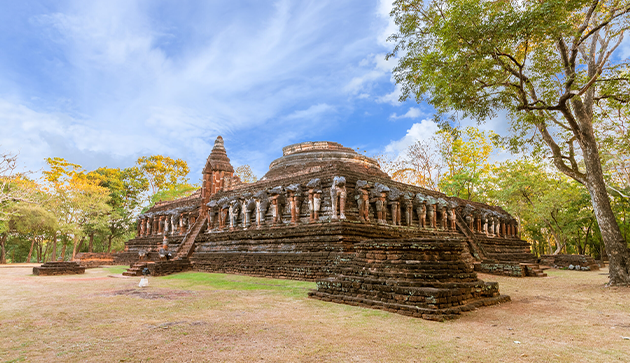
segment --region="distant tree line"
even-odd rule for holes
[[[503,150],[503,140],[491,131],[482,131],[475,127],[458,128],[444,127],[427,140],[417,141],[396,158],[385,154],[374,156],[381,166],[394,180],[420,186],[465,199],[500,206],[512,214],[519,220],[523,238],[532,244],[533,253],[538,255],[564,253],[588,254],[599,260],[605,255],[605,248],[587,189],[581,184],[557,171],[548,159],[539,153],[512,155],[509,160],[502,162],[491,162],[491,153]],[[602,150],[607,156],[602,164],[614,213],[626,242],[630,242],[630,148],[628,122],[621,122],[617,124],[605,124],[598,134]]]
[[[200,185],[190,184],[187,176],[190,170],[186,161],[159,155],[138,158],[135,165],[125,168],[101,167],[91,171],[85,170],[82,166],[57,157],[45,159],[47,166],[38,180],[32,172],[18,172],[18,155],[10,153],[0,154],[0,263],[23,262],[43,262],[62,259],[71,261],[78,252],[109,252],[122,250],[124,242],[134,237],[136,232],[136,217],[159,201],[168,201],[192,194]],[[255,181],[256,177],[247,164],[237,168],[237,175],[247,182]]]

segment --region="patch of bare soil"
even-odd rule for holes
[[[187,296],[191,294],[191,291],[175,290],[164,289],[154,290],[149,290],[141,288],[135,289],[127,289],[112,291],[100,295],[103,296],[119,296],[121,295],[153,300],[158,299],[163,299],[170,300]]]
[[[29,268],[0,268],[0,361],[57,362],[244,362],[261,361],[286,362],[630,362],[630,325],[630,288],[606,288],[607,277],[596,272],[548,270],[549,278],[514,278],[480,274],[482,280],[499,282],[501,293],[511,296],[511,302],[472,311],[455,320],[441,323],[417,319],[381,311],[308,299],[306,290],[316,284],[300,283],[284,289],[285,281],[214,275],[206,282],[189,279],[152,278],[148,288],[138,289],[140,278],[84,280],[71,276],[54,276],[43,278],[32,276]],[[106,277],[110,271],[95,268],[89,277]]]

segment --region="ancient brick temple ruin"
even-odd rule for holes
[[[272,162],[266,175],[257,182],[245,185],[235,176],[222,139],[218,137],[204,169],[202,188],[190,196],[169,202],[161,202],[139,217],[137,237],[127,242],[125,252],[118,257],[135,266],[134,274],[146,264],[154,276],[191,269],[205,271],[316,281],[317,289],[308,295],[322,300],[376,308],[428,319],[448,319],[479,306],[506,301],[510,298],[499,294],[498,284],[479,281],[475,270],[519,276],[539,274],[528,244],[518,237],[518,225],[514,218],[500,208],[449,197],[437,192],[393,181],[373,160],[335,142],[307,142],[283,147],[283,156]],[[172,251],[173,259],[164,261],[165,251]]]

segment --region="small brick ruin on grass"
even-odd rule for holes
[[[167,274],[182,269],[312,281],[316,281],[318,289],[310,294],[312,298],[377,308],[428,319],[448,319],[475,307],[507,301],[508,297],[500,295],[497,284],[478,280],[475,270],[505,274],[508,269],[513,276],[541,276],[530,272],[537,268],[528,243],[520,239],[516,220],[501,208],[450,197],[437,192],[394,181],[380,169],[376,161],[334,142],[307,142],[283,147],[283,156],[271,163],[269,172],[256,183],[244,184],[236,177],[224,147],[223,139],[218,137],[204,169],[202,188],[186,197],[167,202],[160,202],[139,217],[137,237],[127,242],[124,250],[115,258],[131,265],[139,261],[139,255],[156,274]],[[176,259],[169,261],[160,261],[160,250],[172,251]],[[138,265],[128,273],[137,276]]]
[[[76,274],[85,274],[85,267],[81,266],[79,262],[69,261],[58,261],[56,262],[47,262],[42,265],[38,267],[33,267],[33,274],[39,276],[59,275]]]

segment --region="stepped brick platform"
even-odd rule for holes
[[[396,240],[417,236],[417,230],[409,227],[380,225],[366,225],[356,222],[338,221],[298,226],[288,226],[284,228],[255,229],[251,231],[242,231],[211,233],[199,236],[196,243],[198,246],[191,258],[196,270],[212,272],[246,274],[254,276],[314,281],[336,274],[332,270],[341,256],[355,252],[354,245],[373,237]],[[425,232],[426,238],[437,242],[460,241],[466,250],[462,260],[472,268],[473,260],[468,251],[465,239],[458,233],[437,230]]]
[[[188,271],[192,270],[192,266],[189,260],[185,259],[179,259],[181,260],[176,260],[152,262],[138,262],[133,264],[127,271],[123,272],[123,276],[142,276],[144,268],[148,268],[149,272],[151,276],[164,276],[176,273]]]
[[[163,276],[170,275],[176,273],[184,272],[192,270],[192,266],[189,260],[185,259],[177,259],[179,260],[164,261],[160,261],[147,265],[151,276]]]
[[[600,265],[590,256],[586,255],[575,255],[560,254],[556,255],[541,255],[540,262],[546,265],[551,266],[555,266],[559,268],[569,268],[570,265],[573,265],[574,267],[579,266],[578,270],[587,271],[595,271],[600,269]]]
[[[413,316],[439,320],[452,318],[475,307],[509,300],[499,294],[497,284],[481,282],[476,276],[475,266],[487,266],[486,271],[504,274],[508,266],[514,270],[513,276],[537,276],[535,261],[527,243],[518,238],[518,225],[515,219],[500,208],[446,196],[441,193],[393,181],[374,160],[334,142],[307,142],[283,147],[283,156],[272,162],[268,173],[256,183],[244,184],[235,175],[219,136],[204,168],[202,188],[188,197],[158,204],[139,217],[137,237],[127,242],[125,252],[120,255],[133,264],[142,255],[155,276],[190,269],[195,270],[313,281],[318,281],[318,291],[310,295],[321,299],[387,309]],[[158,251],[162,248],[175,252],[176,260],[158,262]],[[400,259],[385,262],[365,257],[369,253],[389,257],[401,255]],[[345,288],[350,280],[359,287]],[[415,300],[420,293],[425,299]]]
[[[85,267],[81,266],[79,262],[69,261],[58,261],[56,262],[48,262],[38,267],[33,267],[33,274],[39,276],[61,275],[76,274],[85,274]]]
[[[309,296],[321,300],[386,310],[392,312],[432,320],[443,320],[456,318],[463,312],[483,306],[510,301],[509,296],[499,295],[498,283],[487,283],[480,281],[466,260],[469,258],[465,240],[439,241],[417,239],[396,241],[386,240],[372,240],[357,244],[355,254],[342,262],[335,268],[336,276],[317,281],[317,291],[310,292]]]
[[[123,272],[123,276],[133,277],[134,276],[140,276],[144,275],[142,273],[143,269],[147,267],[149,263],[150,264],[154,264],[154,262],[135,262],[137,263],[133,263],[127,271]]]
[[[489,273],[487,274],[504,275],[514,277],[524,277],[528,276],[533,277],[546,277],[547,275],[538,264],[534,263],[504,262],[506,261],[485,260],[474,263],[474,270],[478,272]]]

